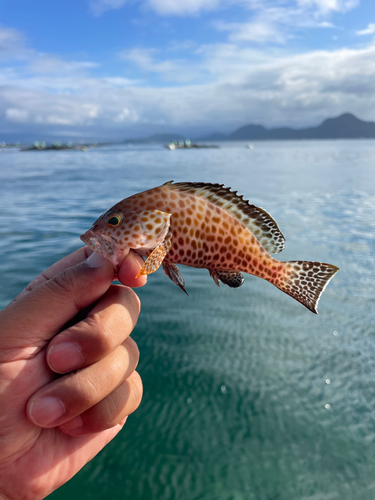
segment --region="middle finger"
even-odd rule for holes
[[[112,285],[96,305],[83,320],[68,328],[53,338],[47,350],[47,362],[53,371],[61,374],[69,372],[78,368],[82,368],[96,362],[109,354],[127,338],[135,326],[140,310],[140,302],[137,296],[131,289],[121,286]]]

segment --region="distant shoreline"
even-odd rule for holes
[[[325,119],[319,126],[299,129],[295,129],[288,127],[268,128],[258,124],[249,124],[241,127],[228,134],[216,133],[197,138],[194,134],[190,137],[172,132],[154,134],[144,138],[139,138],[95,141],[79,140],[62,142],[49,138],[19,141],[14,140],[1,142],[5,139],[0,136],[0,151],[9,147],[20,148],[30,147],[35,150],[60,149],[80,149],[86,147],[97,147],[118,144],[134,145],[139,144],[163,144],[177,142],[185,142],[192,139],[194,143],[203,146],[208,143],[217,142],[240,141],[282,141],[317,140],[375,139],[375,122],[366,122],[349,113],[345,113],[337,117]]]
[[[361,120],[349,113],[345,113],[337,117],[325,119],[319,126],[300,129],[295,129],[288,127],[282,127],[270,129],[258,124],[250,124],[239,128],[227,135],[219,133],[213,133],[193,140],[198,143],[207,142],[242,141],[289,140],[362,139],[375,139],[375,123]],[[146,138],[140,139],[127,139],[123,142],[132,144],[184,141],[190,138],[174,133],[165,133],[161,134],[155,134]]]

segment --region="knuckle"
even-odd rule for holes
[[[107,398],[101,402],[100,413],[97,424],[96,424],[99,428],[101,430],[107,429],[112,427],[116,424],[115,419],[116,421],[117,408],[111,398]]]
[[[77,381],[76,390],[76,398],[79,399],[80,405],[85,408],[88,408],[97,403],[101,399],[100,394],[101,384],[89,377],[82,378],[78,377]]]
[[[101,320],[100,316],[95,314],[91,316],[86,317],[85,322],[85,327],[87,330],[90,341],[95,347],[95,350],[100,353],[106,353],[112,351],[113,347],[113,340],[111,332],[107,329]]]
[[[63,271],[47,282],[46,285],[50,287],[55,292],[63,294],[70,294],[74,288],[74,285],[77,279],[77,274],[75,268],[71,268]]]
[[[122,343],[122,347],[126,353],[128,367],[124,375],[124,379],[127,379],[135,370],[138,364],[140,355],[139,349],[135,341],[129,337]]]
[[[129,354],[129,358],[133,360],[138,364],[140,353],[137,343],[130,337],[129,337],[125,340],[124,344]]]
[[[89,425],[91,432],[98,432],[114,426],[124,418],[134,412],[140,404],[143,393],[142,381],[138,373],[134,372],[129,378],[121,383],[115,390],[89,411],[91,421]]]
[[[131,315],[136,317],[132,319],[137,319],[140,312],[140,301],[137,295],[131,288],[125,287],[113,287],[118,289],[116,291],[118,301],[127,309],[128,309]]]
[[[127,381],[130,385],[130,394],[132,410],[131,413],[137,409],[141,402],[143,394],[143,386],[141,378],[138,372],[134,371]]]
[[[82,377],[77,377],[76,384],[74,388],[75,389],[71,388],[71,401],[79,401],[79,404],[84,408],[90,407],[94,398],[95,400],[95,392],[96,394],[95,386],[89,380],[81,378]],[[74,392],[74,397],[72,396]]]

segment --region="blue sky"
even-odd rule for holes
[[[78,0],[52,1],[0,0],[0,135],[29,135],[36,139],[46,135],[62,139],[139,137],[166,131],[181,132],[192,136],[216,131],[227,133],[244,124],[257,123],[270,127],[286,125],[297,127],[317,124],[324,118],[349,111],[366,120],[375,120],[375,0]]]

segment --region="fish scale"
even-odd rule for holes
[[[299,261],[281,262],[269,254],[282,252],[286,241],[275,220],[263,209],[252,205],[241,196],[220,184],[176,182],[171,181],[155,188],[134,195],[119,202],[101,216],[81,238],[88,245],[109,259],[117,269],[131,248],[147,259],[139,274],[151,274],[162,264],[166,275],[185,292],[185,282],[176,264],[208,269],[216,284],[222,282],[233,288],[241,286],[244,280],[243,272],[265,279],[300,302],[310,310],[316,313],[319,299],[327,284],[338,270],[336,266],[324,263]]]

